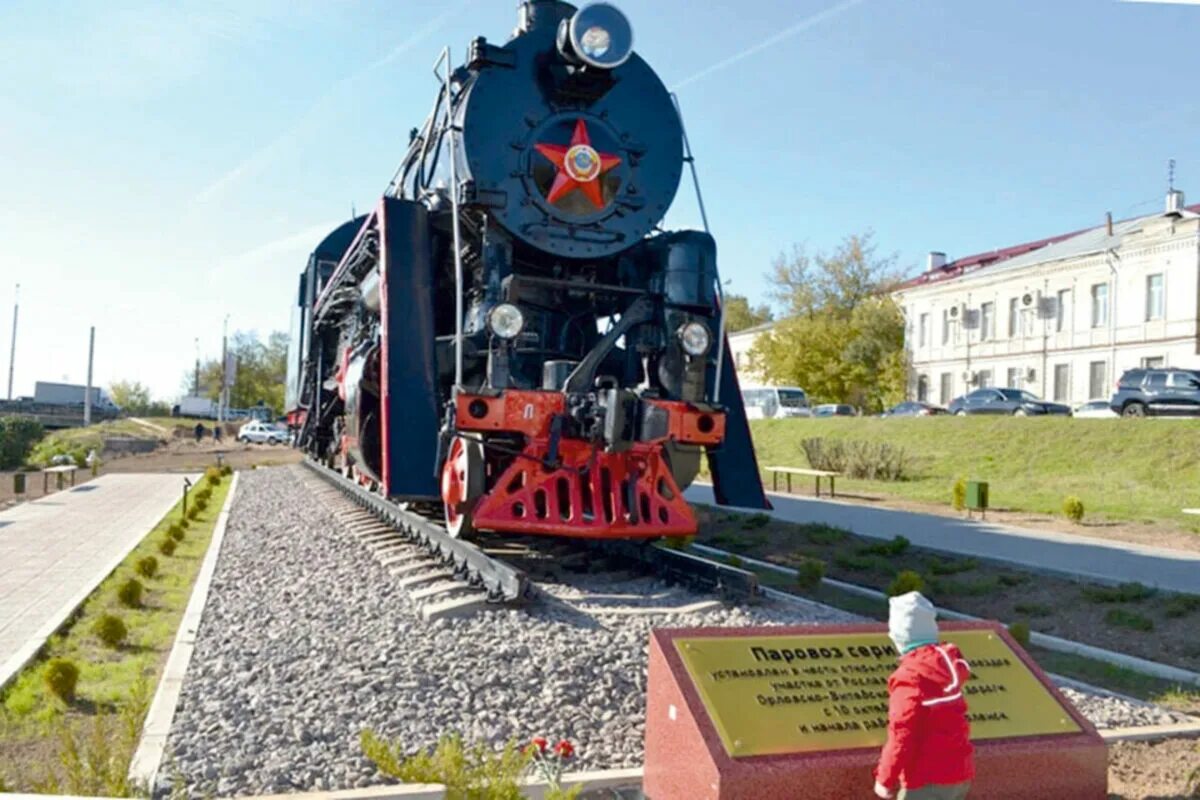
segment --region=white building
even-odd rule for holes
[[[735,332],[729,333],[727,337],[729,348],[728,357],[732,358],[739,377],[739,383],[744,386],[762,385],[763,381],[762,375],[750,367],[750,352],[761,335],[765,334],[774,328],[776,322],[772,321]]]
[[[1200,205],[1185,208],[1181,191],[1168,194],[1165,212],[1088,229],[947,262],[942,253],[931,253],[927,271],[893,293],[907,320],[906,341],[912,365],[910,397],[943,404],[972,389],[987,386],[1022,388],[1048,399],[1073,403],[1110,396],[1122,371],[1141,366],[1200,367]]]

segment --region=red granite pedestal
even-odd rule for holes
[[[679,637],[723,637],[874,632],[884,629],[879,625],[742,628],[659,629],[652,633],[648,682],[644,791],[649,800],[762,800],[874,798],[872,772],[879,754],[877,747],[736,758],[729,755],[672,640]],[[1028,669],[1058,699],[1080,728],[1080,732],[976,741],[976,776],[970,795],[971,800],[1102,800],[1107,797],[1107,749],[1092,725],[1065,700],[1001,625],[984,624],[1004,638]],[[943,623],[942,631],[981,628],[978,623]]]

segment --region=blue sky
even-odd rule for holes
[[[516,21],[513,0],[180,0],[9,0],[0,5],[0,376],[6,378],[13,283],[22,283],[15,392],[30,393],[35,380],[84,380],[88,325],[97,326],[96,380],[141,379],[162,399],[176,397],[199,340],[202,356],[217,353],[225,313],[233,329],[285,330],[298,271],[323,233],[378,197],[402,155],[408,129],[424,120],[435,89],[429,65],[445,43],[459,56],[475,34],[503,42]],[[770,261],[794,242],[827,249],[847,234],[873,228],[881,247],[915,270],[932,248],[959,256],[1102,222],[1106,209],[1121,217],[1158,209],[1166,189],[1166,159],[1177,158],[1176,184],[1200,201],[1200,164],[1194,150],[1200,119],[1190,80],[1200,7],[1098,0],[927,0],[764,0],[738,4],[687,0],[617,0],[634,25],[637,49],[680,94],[723,270],[735,290],[760,300]],[[674,227],[699,226],[690,187],[683,185],[667,221]]]

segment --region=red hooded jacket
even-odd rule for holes
[[[973,747],[969,739],[969,725],[966,715],[967,708],[962,689],[970,674],[970,667],[955,644],[942,643],[919,647],[901,657],[899,666],[888,680],[889,700],[888,737],[875,772],[876,781],[893,790],[900,784],[912,790],[927,784],[949,785],[971,780],[974,776]]]

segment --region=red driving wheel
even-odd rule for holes
[[[474,532],[471,517],[471,512],[476,502],[483,492],[484,466],[483,447],[478,441],[455,437],[443,466],[441,480],[441,491],[444,507],[444,513],[447,529],[452,537],[465,538]]]

